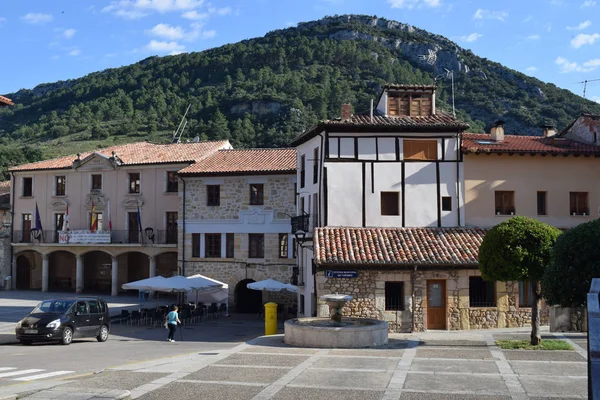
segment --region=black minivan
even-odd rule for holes
[[[32,310],[30,314],[16,324],[16,338],[24,345],[29,345],[35,341],[58,341],[64,345],[70,344],[74,338],[95,337],[100,342],[105,342],[108,338],[110,326],[110,321],[108,305],[102,298],[94,297],[77,297],[45,300],[40,303]]]

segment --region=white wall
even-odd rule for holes
[[[346,162],[348,163],[326,163],[328,178],[327,207],[329,213],[327,222],[329,226],[347,226],[358,227],[362,226],[362,163]]]
[[[402,201],[401,163],[366,163],[366,193],[365,197],[366,201],[366,226],[381,227],[402,227],[402,209],[401,205]],[[382,191],[387,192],[399,192],[399,205],[400,215],[396,216],[381,216],[381,207],[380,194]],[[370,174],[372,165],[374,174]],[[374,182],[372,180],[373,176]]]
[[[405,227],[418,227],[437,226],[437,196],[436,173],[435,163],[429,162],[406,162],[405,167]]]

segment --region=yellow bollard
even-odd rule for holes
[[[265,335],[273,335],[277,334],[277,304],[273,302],[269,302],[264,305],[265,309]]]

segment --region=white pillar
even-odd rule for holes
[[[11,288],[12,290],[16,290],[17,274],[17,255],[13,255],[12,262],[12,269],[11,284]]]
[[[112,259],[111,281],[111,296],[117,296],[118,294],[118,258],[115,256],[113,256]]]
[[[84,286],[84,277],[83,256],[81,255],[76,255],[76,293],[82,293]]]
[[[156,276],[156,257],[154,256],[149,256],[149,277],[151,278]]]
[[[49,278],[49,259],[48,255],[44,254],[42,256],[42,292],[47,292],[48,290]]]

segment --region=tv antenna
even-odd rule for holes
[[[451,79],[452,104],[452,113],[454,118],[456,118],[455,108],[454,97],[454,71],[446,68],[444,68],[445,73],[439,75],[434,78],[434,81],[436,81],[440,78],[447,79]]]
[[[579,84],[583,84],[584,86],[583,93],[583,97],[585,100],[586,96],[586,91],[588,82],[595,82],[600,81],[600,79],[594,79],[590,80],[586,80],[579,82],[576,83]]]
[[[189,104],[183,116],[177,129],[173,134],[172,143],[180,143],[181,137],[187,124],[187,118],[186,120],[187,113],[188,113],[191,106],[191,104]]]

